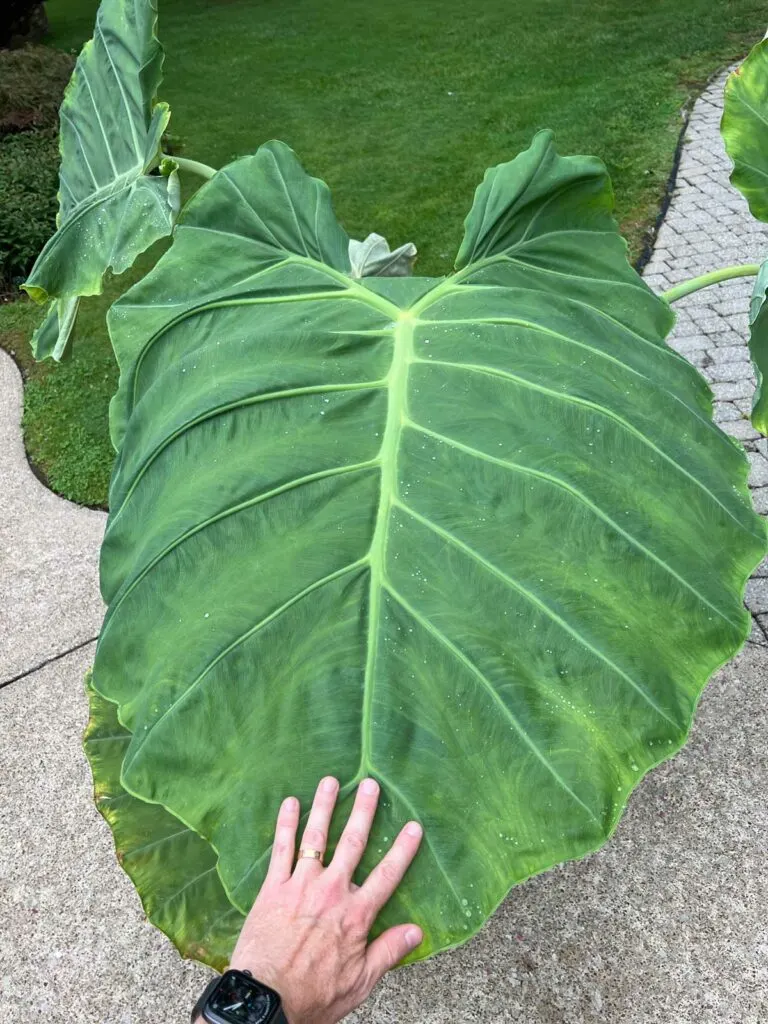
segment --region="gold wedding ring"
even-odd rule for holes
[[[312,848],[300,848],[297,859],[301,859],[305,858],[314,859],[320,861],[322,858],[322,851]]]

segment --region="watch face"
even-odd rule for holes
[[[220,1020],[232,1024],[262,1024],[270,1019],[278,1005],[277,999],[270,991],[266,991],[255,981],[237,972],[229,972],[222,977],[220,983],[209,998],[206,1010],[215,1013]]]

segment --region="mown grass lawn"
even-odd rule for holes
[[[449,271],[473,192],[487,167],[515,155],[541,126],[554,128],[560,151],[594,153],[606,162],[614,180],[618,216],[636,256],[656,215],[672,161],[684,104],[717,68],[742,56],[764,31],[764,0],[482,0],[387,0],[160,0],[160,34],[168,53],[163,94],[173,109],[171,127],[184,155],[218,166],[277,136],[292,145],[310,172],[324,178],[332,187],[337,212],[351,235],[361,237],[374,229],[396,244],[413,240],[420,250],[419,271],[434,275]],[[107,300],[84,303],[73,360],[60,367],[31,365],[26,339],[36,311],[16,305],[0,310],[0,343],[15,351],[28,375],[24,431],[31,457],[58,491],[80,503],[105,504],[112,455],[107,436],[107,407],[117,376],[103,325]],[[76,49],[91,33],[96,0],[59,0],[49,6],[52,45]],[[126,283],[112,282],[111,297]]]

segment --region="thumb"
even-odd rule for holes
[[[366,957],[368,972],[372,982],[371,988],[379,981],[381,977],[421,943],[423,939],[422,930],[413,923],[394,926],[383,933],[370,944],[367,950]]]

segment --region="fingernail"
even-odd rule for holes
[[[421,943],[423,937],[421,929],[413,925],[412,927],[408,928],[405,934],[405,940],[409,949],[413,949]]]
[[[330,793],[334,792],[338,788],[338,784],[337,780],[333,777],[327,777],[321,781],[321,790],[326,793]]]
[[[298,810],[298,802],[297,798],[293,797],[287,797],[283,802],[280,810],[286,813],[294,812]]]
[[[422,827],[418,822],[412,821],[407,824],[405,830],[408,835],[415,837],[420,837],[423,831]]]
[[[379,786],[375,780],[369,778],[362,781],[360,788],[363,794],[368,795],[373,795],[377,794]]]

